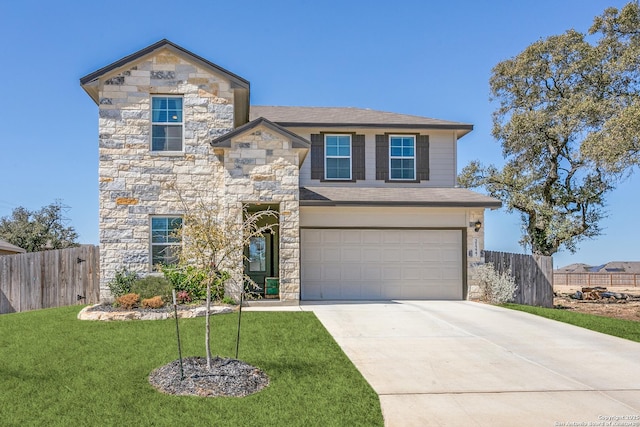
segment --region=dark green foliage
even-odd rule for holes
[[[206,272],[194,266],[167,266],[162,268],[162,272],[164,276],[172,285],[177,292],[183,291],[187,293],[192,301],[204,300],[206,297],[206,285],[205,281],[206,277]]]
[[[171,284],[177,292],[183,291],[188,293],[191,301],[201,301],[206,299],[206,282],[208,275],[207,271],[192,265],[185,266],[169,266],[162,269],[164,276]],[[211,299],[217,301],[222,301],[224,298],[224,282],[230,277],[228,273],[224,271],[219,273],[211,288]]]
[[[57,201],[36,211],[30,211],[22,206],[14,209],[11,216],[0,218],[0,238],[29,252],[33,252],[54,249],[60,249],[78,246],[77,240],[78,236],[73,226],[67,226],[68,219],[63,216],[68,207]]]
[[[140,295],[140,299],[149,299],[155,296],[159,296],[166,302],[172,301],[172,286],[170,282],[164,278],[159,276],[148,276],[134,281],[131,286],[131,292],[133,292]]]
[[[493,136],[502,146],[505,164],[501,167],[483,165],[475,161],[464,168],[458,182],[465,187],[482,187],[492,196],[501,199],[506,210],[520,212],[523,232],[522,243],[536,254],[551,256],[562,248],[574,252],[581,241],[601,235],[599,224],[606,215],[606,196],[625,173],[640,164],[640,4],[631,1],[623,9],[608,8],[602,16],[595,18],[590,34],[595,37],[573,30],[536,41],[514,57],[498,63],[493,69],[490,83],[491,93],[498,106],[493,115]]]
[[[116,298],[121,296],[132,292],[132,285],[138,278],[138,274],[129,270],[125,268],[117,269],[114,277],[107,285],[113,297]]]
[[[148,376],[155,369],[177,359],[174,320],[113,322],[78,321],[78,306],[0,315],[0,425],[11,426],[283,426],[383,426],[383,420],[378,397],[313,314],[308,312],[247,312],[242,314],[243,332],[238,358],[265,371],[270,378],[270,385],[259,393],[243,398],[207,398],[169,395],[158,392],[148,383]],[[214,352],[223,357],[234,357],[237,314],[213,316],[211,320],[216,329]],[[202,333],[204,318],[180,320],[183,357],[202,356]]]

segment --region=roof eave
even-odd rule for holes
[[[459,202],[437,201],[427,201],[423,202],[417,201],[346,201],[324,200],[300,200],[300,206],[361,206],[384,207],[444,207],[467,208],[484,208],[497,209],[503,206],[501,202]]]
[[[234,130],[211,141],[210,145],[215,148],[231,148],[231,140],[235,137],[256,127],[262,125],[278,133],[291,139],[292,143],[292,148],[302,148],[306,149],[310,148],[311,143],[302,137],[277,124],[272,122],[267,119],[260,117]]]
[[[274,123],[287,128],[312,128],[316,127],[329,128],[362,128],[385,129],[419,129],[442,130],[454,130],[458,139],[473,131],[473,125],[467,124],[401,124],[379,123],[351,123],[329,122],[293,122],[275,121]]]
[[[188,50],[166,39],[163,39],[145,48],[126,56],[125,57],[80,78],[80,83],[83,88],[88,85],[98,80],[105,75],[121,68],[132,62],[136,61],[162,48],[167,48],[179,54],[188,56],[193,61],[197,63],[202,67],[211,69],[223,75],[231,81],[231,88],[237,88],[250,89],[250,85],[249,81],[228,70],[223,68]],[[91,92],[85,88],[94,101],[98,102]]]

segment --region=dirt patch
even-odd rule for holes
[[[625,299],[617,299],[613,298],[596,300],[580,300],[572,299],[570,294],[557,294],[554,298],[554,306],[557,308],[583,313],[613,318],[636,321],[640,322],[640,295],[633,295],[629,294],[629,298]]]

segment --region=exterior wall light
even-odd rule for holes
[[[474,231],[477,232],[479,231],[482,225],[481,220],[480,222],[479,220],[475,222],[474,227]]]

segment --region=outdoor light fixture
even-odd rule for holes
[[[479,231],[482,225],[481,221],[477,220],[479,221],[477,221],[473,224],[474,226],[474,231],[477,232]]]

